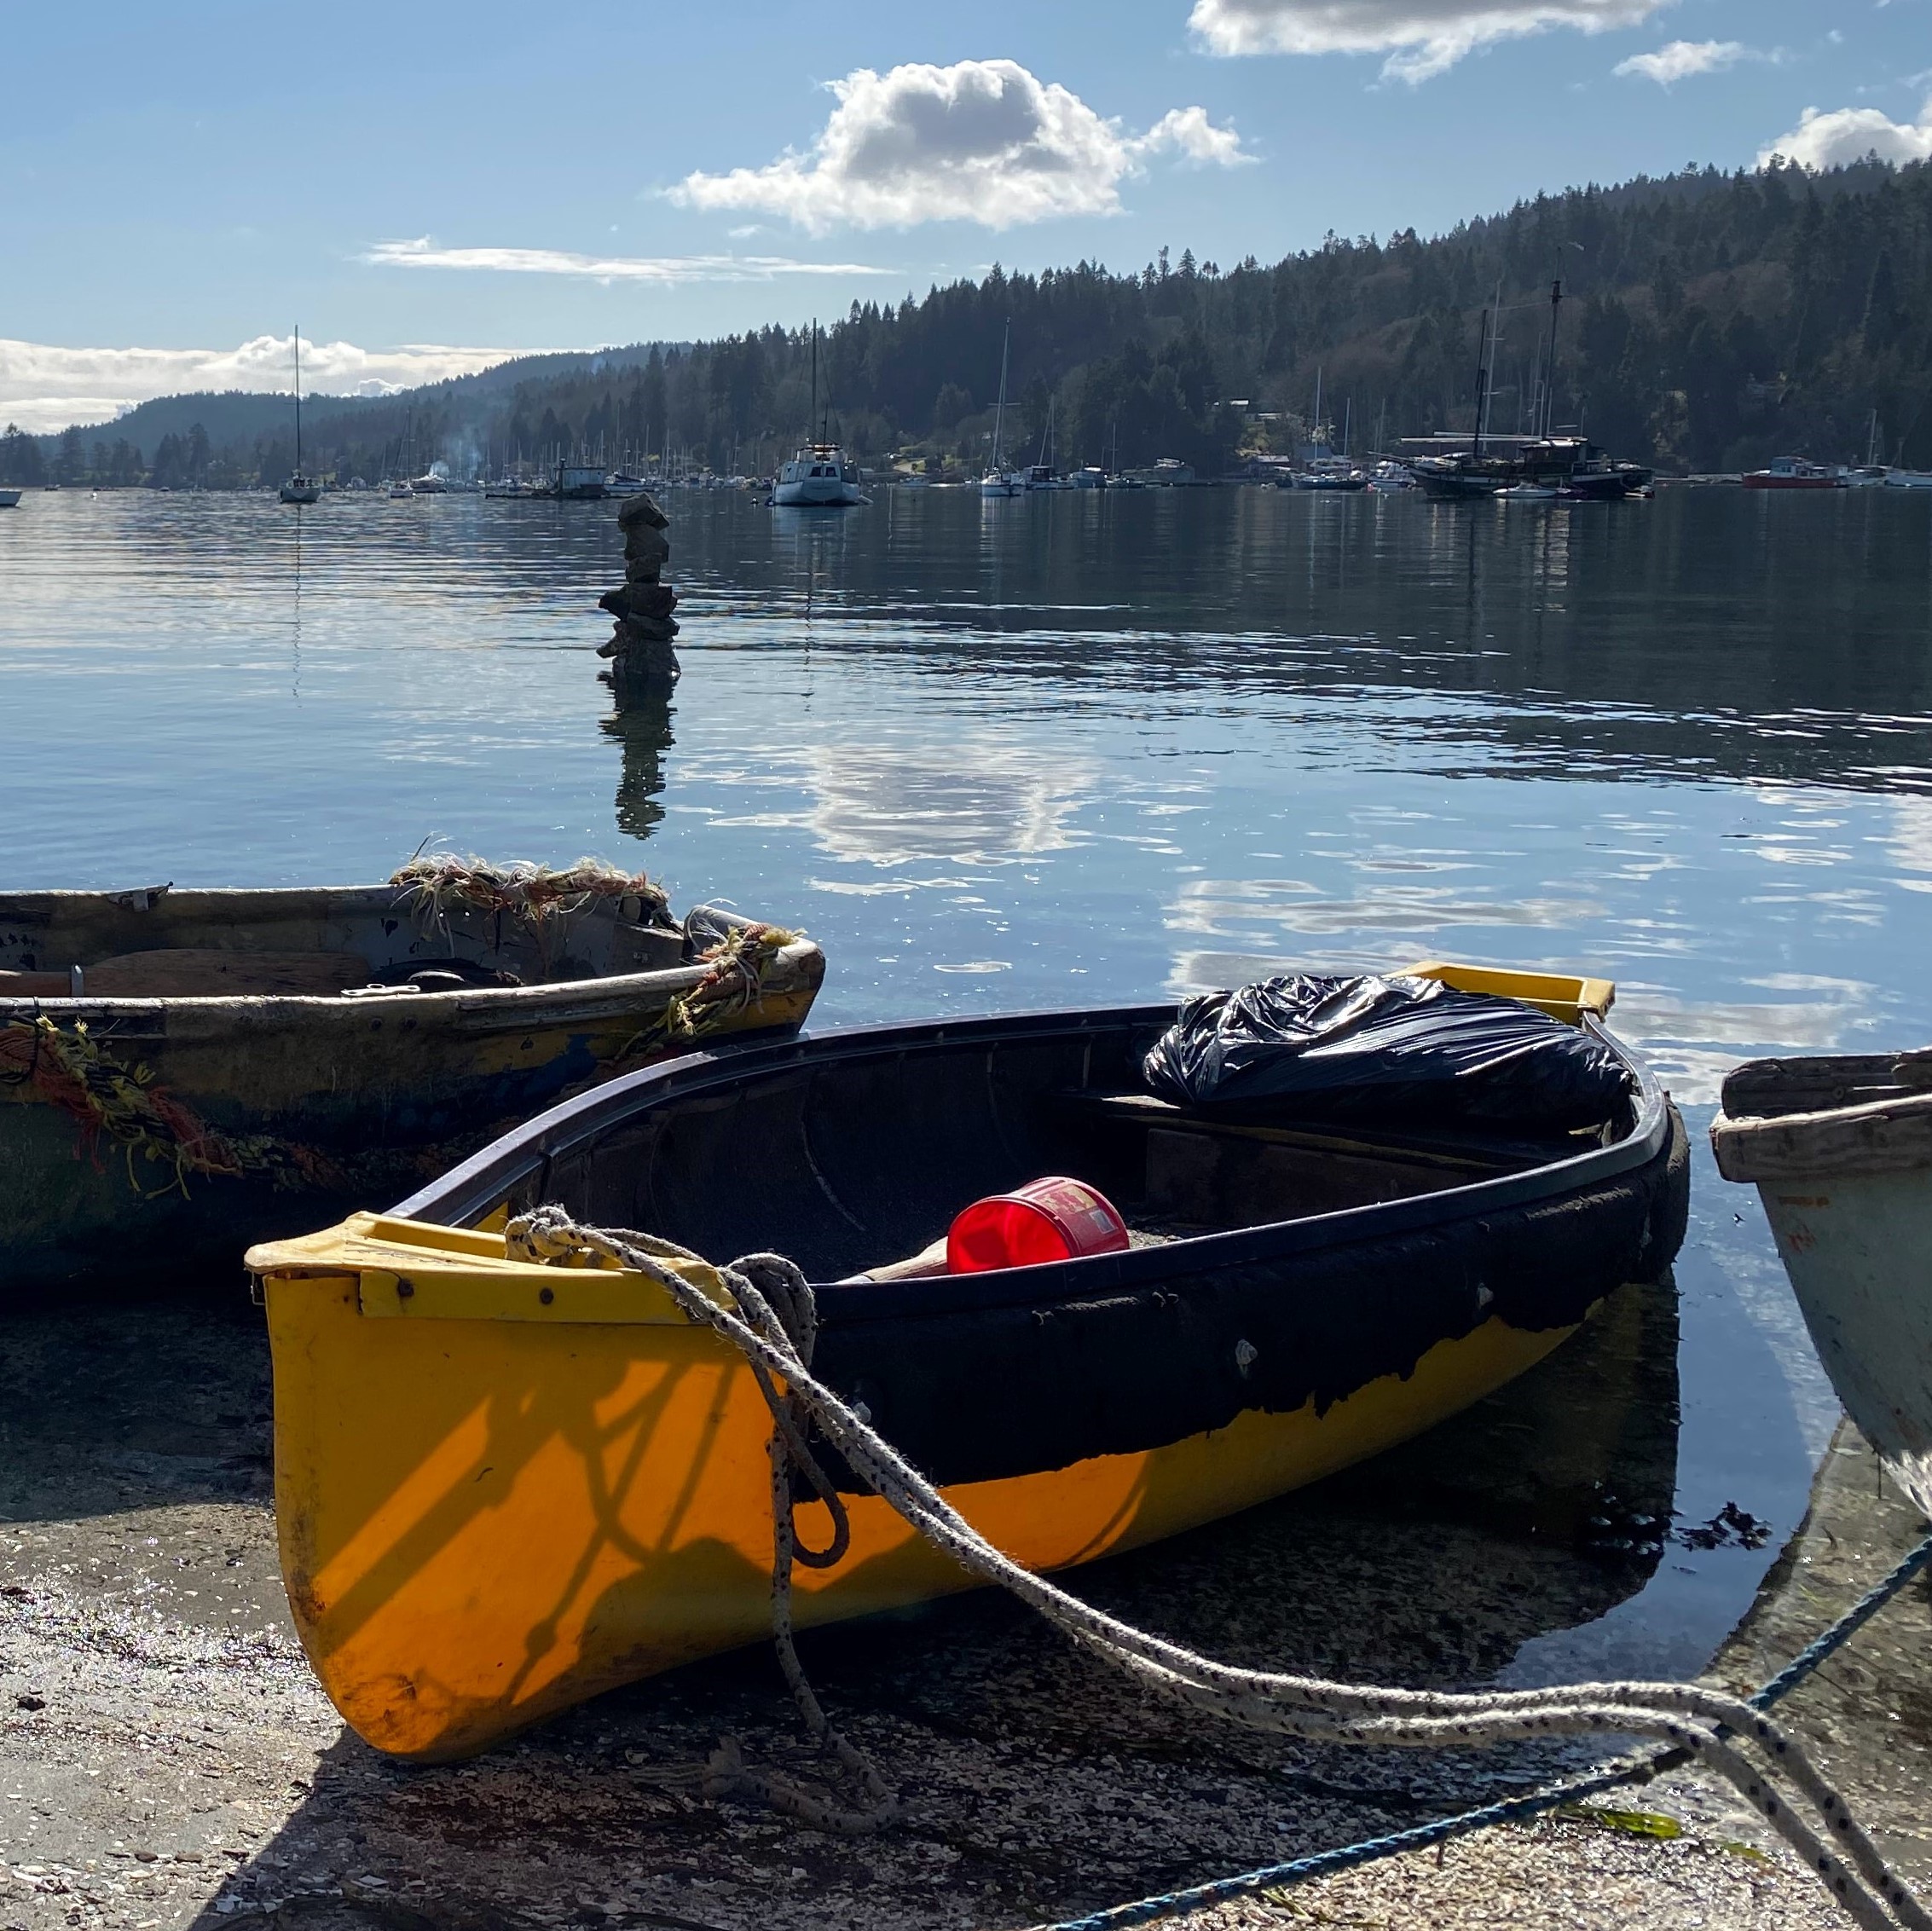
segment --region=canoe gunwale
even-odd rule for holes
[[[165,1037],[171,1017],[208,1026],[275,1020],[336,1020],[360,1029],[376,1020],[413,1016],[466,1032],[515,1032],[534,1024],[552,1026],[620,1019],[657,994],[667,997],[687,992],[704,979],[710,968],[700,961],[677,967],[523,986],[470,987],[438,992],[397,990],[362,996],[228,994],[117,997],[84,995],[78,998],[0,996],[0,1026],[44,1018],[59,1022],[84,1021],[106,1037]],[[773,963],[784,979],[820,952],[815,942],[801,938],[777,954]],[[144,1034],[136,1029],[142,1022],[153,1029]]]
[[[1668,1151],[1674,1119],[1666,1093],[1651,1072],[1605,1028],[1587,1015],[1582,1023],[1629,1070],[1636,1087],[1632,1128],[1617,1141],[1518,1172],[1463,1182],[1420,1195],[1206,1234],[1148,1247],[1021,1269],[894,1281],[819,1283],[822,1317],[841,1324],[1085,1299],[1102,1292],[1149,1287],[1180,1269],[1204,1273],[1277,1263],[1297,1254],[1400,1237],[1560,1199],[1646,1167]],[[390,1208],[389,1217],[462,1226],[489,1211],[527,1181],[543,1194],[552,1165],[663,1101],[728,1088],[751,1076],[826,1061],[894,1057],[923,1047],[1002,1043],[1166,1026],[1174,1008],[1162,1004],[804,1031],[780,1042],[731,1042],[638,1070],[549,1110]]]
[[[1812,1178],[1913,1171],[1932,1167],[1932,1095],[1919,1080],[1923,1055],[1910,1054],[1762,1060],[1736,1068],[1725,1083],[1721,1108],[1709,1130],[1718,1170],[1727,1181],[1745,1183],[1800,1182]]]

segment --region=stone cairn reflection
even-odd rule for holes
[[[671,644],[680,628],[671,614],[680,600],[674,588],[662,579],[668,558],[668,518],[649,494],[640,493],[624,499],[616,517],[624,535],[625,582],[601,597],[599,604],[616,620],[615,633],[598,653],[610,661],[613,685],[665,686],[679,678],[680,668]]]

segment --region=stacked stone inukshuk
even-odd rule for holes
[[[668,557],[668,518],[648,494],[639,493],[623,500],[616,517],[625,539],[626,575],[624,584],[604,594],[599,604],[617,620],[614,634],[599,650],[599,655],[611,660],[613,682],[667,684],[680,676],[680,667],[671,644],[680,630],[672,613],[680,600],[673,587],[662,579]]]

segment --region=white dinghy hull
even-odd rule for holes
[[[1819,1354],[1844,1408],[1917,1507],[1932,1517],[1932,1055],[1756,1061],[1737,1069],[1725,1083],[1723,1111],[1711,1131],[1718,1166],[1727,1179],[1756,1183],[1797,1300]]]

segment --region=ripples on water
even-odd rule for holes
[[[622,574],[610,506],[337,499],[300,514],[263,498],[36,494],[0,517],[0,691],[12,740],[0,766],[11,885],[270,884],[379,878],[431,835],[492,854],[642,862],[674,888],[806,926],[832,960],[819,1016],[835,1022],[1173,994],[1294,964],[1380,968],[1430,955],[1591,970],[1619,981],[1617,1018],[1686,1103],[1701,1156],[1684,1289],[1679,1510],[1701,1520],[1729,1499],[1789,1529],[1834,1413],[1750,1192],[1723,1187],[1700,1145],[1722,1070],[1755,1052],[1879,1049],[1932,1040],[1924,967],[1932,879],[1932,501],[1884,489],[1789,497],[1675,490],[1645,505],[1458,505],[1249,490],[1073,494],[999,502],[942,490],[891,493],[843,517],[770,511],[747,496],[670,499],[685,675],[671,700],[615,709],[590,650],[608,633],[594,598]],[[1732,1621],[1771,1550],[1671,1558],[1599,1648],[1635,1667],[1694,1667]]]

